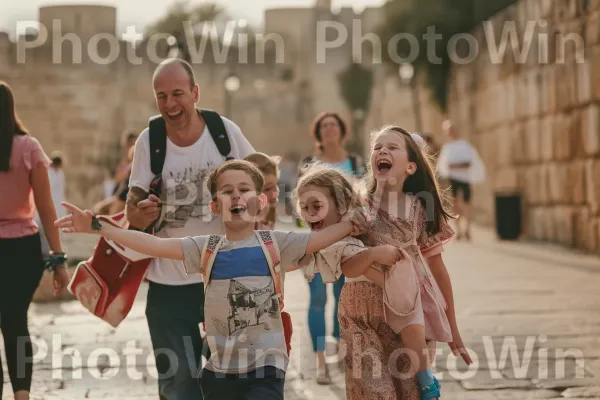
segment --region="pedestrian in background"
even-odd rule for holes
[[[49,172],[52,163],[37,140],[31,136],[18,118],[15,110],[13,93],[8,84],[0,81],[0,188],[3,194],[0,198],[0,268],[2,276],[0,280],[0,329],[4,337],[6,362],[15,400],[28,400],[30,391],[33,371],[33,353],[27,318],[28,309],[42,276],[45,266],[42,251],[42,244],[38,227],[34,219],[37,210],[52,252],[47,265],[54,270],[55,295],[59,294],[69,284],[69,278],[66,268],[66,256],[63,251],[58,229],[53,225],[58,215],[53,200]],[[3,371],[0,362],[0,398],[2,398],[3,382]]]

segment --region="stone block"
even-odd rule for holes
[[[549,181],[551,178],[549,166],[546,164],[542,164],[539,166],[540,172],[540,204],[547,206],[551,204],[550,185]]]
[[[569,206],[558,206],[553,209],[555,217],[556,240],[560,243],[566,246],[573,246],[574,228],[574,217],[573,208]]]
[[[528,208],[527,216],[527,224],[526,228],[527,236],[535,240],[542,240],[542,221],[540,217],[540,213],[538,208]]]
[[[600,154],[600,106],[594,103],[586,107],[582,110],[581,133],[581,141],[583,148],[583,154],[591,156]]]
[[[586,32],[585,30],[586,45],[590,47],[594,46],[600,42],[600,12],[596,11],[592,11],[589,16],[586,22]]]
[[[577,105],[588,104],[592,99],[592,88],[591,84],[592,80],[591,72],[591,68],[592,62],[588,59],[586,59],[585,62],[575,64],[576,70],[577,98]]]
[[[590,208],[591,212],[596,215],[600,213],[600,160],[594,159],[589,159],[585,161],[585,176],[586,202]]]
[[[568,178],[568,170],[565,163],[553,163],[548,165],[549,171],[549,187],[550,197],[553,205],[564,204],[568,201],[566,201],[567,196],[564,192]]]
[[[568,107],[569,102],[568,99],[568,76],[567,69],[563,62],[555,66],[555,77],[556,83],[555,87],[556,91],[556,110],[560,112],[561,111],[565,111]]]
[[[536,240],[545,241],[554,241],[556,236],[554,225],[554,215],[552,212],[552,208],[548,207],[533,207],[528,210],[529,219],[528,236]]]
[[[513,162],[513,155],[512,151],[513,145],[512,140],[513,136],[510,130],[510,126],[505,125],[495,130],[492,135],[494,138],[493,142],[494,148],[491,154],[495,156],[496,164],[499,167],[510,166]]]
[[[519,174],[516,168],[512,167],[505,167],[501,168],[495,172],[494,181],[494,192],[511,192],[515,191],[519,189]]]
[[[588,57],[591,64],[591,87],[592,95],[593,99],[597,101],[600,100],[600,49],[596,47],[588,50]]]
[[[541,161],[547,162],[552,160],[554,155],[553,144],[554,146],[553,133],[553,126],[555,119],[553,115],[547,115],[540,120],[540,155]]]
[[[578,111],[574,111],[568,114],[563,114],[558,125],[558,130],[554,130],[554,140],[555,160],[567,160],[572,159],[577,150],[580,136],[580,123],[581,115]]]
[[[510,139],[511,144],[512,148],[512,155],[513,163],[518,164],[524,163],[526,161],[525,152],[525,134],[524,123],[520,121],[510,125],[507,135]]]
[[[569,172],[569,176],[564,190],[571,195],[569,201],[573,204],[578,205],[584,204],[586,199],[586,190],[585,186],[586,182],[585,174],[586,172],[585,161],[581,160],[578,160],[571,163],[568,168]]]
[[[526,151],[525,149],[527,163],[535,163],[539,161],[541,157],[540,125],[537,117],[529,119],[526,123],[525,128],[525,136],[524,134],[525,141]]]
[[[537,68],[529,73],[527,84],[527,116],[531,117],[534,116],[538,116],[541,112],[541,93],[540,89],[542,80],[542,72]],[[534,65],[540,64],[538,58],[537,60],[537,55],[535,55],[534,60],[535,61]],[[531,53],[533,54],[533,50]]]

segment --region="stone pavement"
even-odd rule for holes
[[[477,228],[472,243],[453,242],[445,248],[444,258],[453,281],[459,322],[463,338],[476,362],[470,369],[451,355],[446,345],[439,345],[436,370],[442,382],[443,398],[448,400],[600,398],[600,261],[553,245],[497,242],[490,231]],[[144,314],[145,292],[144,286],[130,315],[118,329],[114,329],[86,312],[76,301],[32,305],[30,317],[31,330],[40,344],[34,374],[33,399],[156,399],[155,368]],[[343,372],[332,364],[333,384],[329,386],[316,386],[314,361],[307,329],[308,286],[298,270],[289,275],[286,284],[286,306],[294,321],[293,349],[286,385],[286,399],[345,399]],[[5,384],[3,400],[12,398],[9,384]]]

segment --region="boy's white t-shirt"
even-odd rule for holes
[[[283,371],[287,369],[289,361],[277,294],[267,260],[256,234],[245,239],[233,242],[225,239],[215,258],[210,277],[205,293],[204,311],[207,340],[212,355],[204,367],[214,372],[243,374],[267,366],[272,366]],[[298,265],[300,258],[304,257],[311,232],[293,232],[271,231],[280,251],[281,266]],[[201,265],[202,250],[208,236],[195,236],[181,239],[185,262],[189,267]],[[281,268],[282,273],[285,279],[285,268]]]
[[[156,236],[163,238],[177,238],[213,234],[225,234],[221,220],[213,215],[209,206],[211,198],[206,182],[209,173],[226,161],[219,152],[207,127],[195,143],[186,147],[179,147],[167,138],[167,151],[162,174],[163,184],[161,198],[163,205],[160,219],[155,227],[161,227]],[[186,276],[182,261],[156,257],[151,263],[146,274],[147,279],[156,283],[168,285],[182,285],[203,282],[200,276]],[[149,130],[147,127],[141,134],[136,142],[129,187],[138,187],[148,192],[153,176],[150,165]],[[253,148],[235,123],[222,117],[231,145],[230,157],[241,159],[255,152]]]

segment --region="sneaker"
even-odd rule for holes
[[[434,376],[434,383],[433,385],[421,386],[420,388],[421,396],[421,400],[424,400],[439,399],[441,395],[440,391],[440,387],[441,387],[437,379]]]

